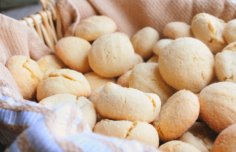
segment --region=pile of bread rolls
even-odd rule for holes
[[[10,58],[6,64],[15,79],[20,91],[25,99],[34,99],[47,108],[55,109],[66,104],[75,104],[78,108],[79,113],[95,133],[131,140],[136,140],[154,146],[163,152],[236,152],[236,19],[226,22],[216,17],[206,13],[201,13],[194,16],[190,25],[182,22],[172,22],[166,25],[161,36],[165,39],[161,39],[158,31],[151,27],[144,27],[130,37],[124,33],[118,31],[115,21],[105,16],[94,16],[86,18],[79,23],[76,30],[75,36],[64,37],[58,41],[55,47],[55,53],[43,57],[39,60],[35,61],[27,57],[18,55]]]

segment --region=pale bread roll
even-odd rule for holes
[[[92,90],[95,90],[99,88],[100,87],[104,86],[106,83],[111,82],[115,82],[115,79],[111,78],[104,78],[100,76],[93,72],[88,72],[90,73],[87,73],[84,75],[85,77],[88,81],[90,85]]]
[[[223,34],[225,39],[226,39],[227,43],[231,43],[236,41],[236,19],[229,21],[226,25],[224,29],[224,30]]]
[[[110,119],[119,120],[141,121],[152,122],[158,115],[160,110],[161,102],[158,96],[154,94],[152,95],[146,94],[140,91],[135,89],[122,87],[119,85],[112,83],[107,83],[106,85],[99,89],[93,92],[91,96],[90,95],[90,99],[94,104],[97,111],[101,116],[101,117]]]
[[[159,147],[159,150],[162,152],[202,152],[193,146],[187,143],[181,141],[175,140],[171,141],[165,143]]]
[[[160,113],[159,118],[160,119],[153,123],[158,131],[160,138],[163,141],[168,141],[173,140],[178,138],[192,126],[197,119],[199,114],[200,108],[200,106],[198,98],[195,94],[190,91],[185,90],[181,90],[171,96],[162,107]]]
[[[182,37],[191,37],[192,33],[191,35],[191,30],[190,25],[186,24],[188,23],[183,22],[179,22],[175,21],[177,22],[171,22],[165,25],[163,32],[164,36],[168,37],[169,38],[174,39]]]
[[[159,70],[158,64],[156,63],[140,63],[133,68],[131,74],[129,78],[129,87],[134,88],[140,90],[144,92],[154,93],[158,95],[160,98],[162,102],[162,106],[168,98],[174,93],[174,90],[167,84],[165,82],[161,76]]]
[[[68,37],[65,37],[59,40],[56,45],[55,48],[55,52],[58,57],[70,68],[78,71],[84,73],[88,72],[91,70],[88,62],[88,55],[91,48],[91,44],[87,41],[83,39],[77,37],[73,37],[72,36]]]
[[[116,31],[117,30],[117,26],[114,21],[110,18],[106,16],[91,16],[81,21],[76,28],[76,30],[75,35],[88,41],[93,41],[97,39],[99,37],[105,34],[111,33]]]
[[[236,52],[225,50],[224,51],[216,54],[215,59],[215,69],[217,77],[220,81],[231,81],[236,82]]]
[[[132,72],[132,70],[130,70],[126,72],[120,76],[117,80],[117,84],[118,84],[124,87],[129,87],[129,79]]]
[[[54,70],[60,69],[65,67],[65,64],[54,55],[47,55],[42,57],[37,61],[37,62],[41,70],[44,74],[47,74]]]
[[[158,63],[158,61],[159,57],[156,55],[152,56],[150,59],[149,58],[147,62],[151,62]]]
[[[75,104],[76,107],[79,112],[78,113],[78,118],[82,114],[83,119],[88,123],[91,128],[93,128],[96,122],[96,112],[94,107],[92,103],[87,98],[83,97],[78,97],[74,95],[70,94],[58,94],[45,98],[39,102],[41,104],[50,109],[54,110],[61,106],[63,106],[66,104]]]
[[[119,121],[107,120],[102,120],[96,124],[94,128],[94,132],[97,133],[105,135],[110,136],[132,140],[136,140],[153,146],[158,147],[159,143],[159,139],[158,134],[156,130],[153,126],[148,123],[144,122],[135,122],[124,120]]]
[[[43,76],[43,74],[39,66],[36,61],[33,60],[28,57],[20,55],[16,55],[9,58],[6,65],[8,69],[12,75],[15,80],[17,85],[18,85],[20,93],[22,94],[23,98],[27,99],[31,99],[34,97],[36,90],[37,87]]]
[[[233,43],[230,43],[226,46],[223,48],[223,50],[236,51],[236,42],[231,42]]]
[[[107,34],[98,38],[93,44],[92,47],[91,51],[89,53],[89,63],[94,72],[101,76],[105,77],[110,78],[122,75],[125,72],[131,68],[136,64],[138,60],[136,55],[135,55],[133,47],[130,41],[128,36],[122,33],[116,32],[118,33]]]
[[[199,40],[194,38],[190,38],[186,37],[187,38],[179,38],[175,40],[164,49],[160,51],[158,64],[161,75],[166,82],[168,84],[174,88],[178,90],[185,89],[190,90],[196,93],[209,84],[212,80],[214,76],[214,59],[213,55],[206,45]]]
[[[226,43],[223,37],[223,33],[225,25],[225,22],[222,20],[216,17],[206,13],[199,13],[193,17],[191,24],[191,29],[193,33],[194,36],[204,42],[211,50],[214,53],[220,52],[224,47],[226,44]]]
[[[89,83],[85,77],[80,73],[76,71],[68,69],[58,69],[60,70],[56,70],[48,74],[39,84],[37,88],[37,98],[39,101],[46,97],[51,96],[56,94],[60,94],[65,93],[72,94],[78,96],[89,96],[91,92],[91,89]]]
[[[153,47],[153,51],[158,57],[159,55],[160,50],[162,50],[168,45],[172,42],[174,41],[171,39],[162,39],[158,41]]]
[[[218,136],[214,143],[212,150],[212,152],[235,152],[236,148],[236,124],[232,124],[234,125],[231,125],[222,131]]]
[[[159,34],[154,28],[150,27],[144,27],[138,31],[132,36],[131,40],[136,53],[143,57],[145,59],[149,58],[153,54],[152,49],[154,45],[158,40],[159,38]]]
[[[222,130],[226,128],[230,125],[236,123],[236,84],[232,82],[218,82],[210,85],[206,87],[201,91],[199,96],[200,102],[201,107],[200,110],[201,119],[206,122],[208,126],[217,132],[221,132]]]

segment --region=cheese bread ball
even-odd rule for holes
[[[97,133],[109,136],[128,139],[133,140],[137,140],[144,143],[157,147],[158,147],[159,143],[159,139],[158,134],[156,130],[151,124],[144,122],[135,122],[124,120],[119,121],[107,120],[102,120],[96,124],[94,128],[94,132]]]
[[[98,38],[92,45],[91,51],[89,53],[89,63],[94,72],[101,76],[109,78],[114,77],[121,75],[133,67],[133,65],[137,64],[137,57],[134,52],[134,50],[128,36],[122,33],[116,32],[118,33],[107,34]]]
[[[171,39],[162,39],[158,41],[153,47],[153,51],[158,57],[160,50],[161,50],[165,48],[166,46],[172,42],[174,41]]]
[[[41,70],[44,74],[47,74],[54,70],[60,69],[65,67],[64,63],[60,60],[54,55],[48,55],[41,57],[37,62]]]
[[[214,59],[213,55],[206,45],[200,41],[194,38],[190,38],[186,37],[187,38],[179,38],[175,40],[164,49],[160,51],[158,64],[161,75],[163,78],[169,85],[178,90],[185,89],[190,90],[196,93],[209,84],[212,80],[214,76]]]
[[[145,27],[141,29],[137,32],[137,33],[133,35],[131,39],[135,52],[137,53],[145,59],[146,59],[152,56],[153,52],[152,53],[152,49],[154,45],[158,40],[159,38],[159,33],[153,28],[149,27]]]
[[[159,120],[153,123],[158,131],[160,138],[163,141],[168,141],[173,140],[178,138],[192,126],[197,119],[199,114],[200,108],[198,97],[193,93],[190,91],[185,90],[181,90],[171,96],[162,107],[161,110],[159,117]]]
[[[158,95],[160,98],[162,102],[162,106],[168,98],[174,93],[174,90],[168,85],[165,82],[161,76],[159,70],[158,64],[156,63],[140,63],[134,67],[129,78],[129,87],[134,88],[140,90],[144,92],[154,93]]]
[[[9,58],[6,65],[8,69],[12,75],[16,82],[19,88],[20,92],[25,99],[31,99],[34,97],[36,90],[37,87],[43,76],[43,74],[38,64],[33,60],[28,57],[20,55],[16,55]]]
[[[95,90],[102,86],[104,86],[106,83],[111,82],[115,82],[115,79],[111,78],[104,78],[100,76],[93,72],[89,72],[91,73],[87,73],[84,75],[85,77],[88,81],[90,85],[92,90]]]
[[[236,123],[236,84],[232,82],[217,82],[206,87],[201,91],[199,96],[201,109],[200,113],[202,120],[206,122],[208,126],[217,132],[221,132],[222,130],[226,128],[230,125],[234,123]]]
[[[130,70],[126,72],[120,76],[117,80],[117,84],[118,84],[124,87],[129,87],[129,79],[132,72],[132,70]]]
[[[87,41],[83,39],[77,37],[73,37],[71,36],[69,37],[65,37],[59,40],[56,45],[55,48],[55,52],[58,57],[70,68],[76,70],[80,72],[85,73],[90,71],[90,67],[88,61],[88,55],[91,48],[91,44]]]
[[[233,43],[230,43],[225,47],[222,49],[225,50],[236,51],[236,42],[231,42]]]
[[[188,23],[182,22],[171,22],[167,24],[166,24],[163,31],[164,36],[169,37],[167,38],[175,39],[181,37],[191,37],[191,30],[190,25],[186,24]]]
[[[211,152],[212,146],[214,142],[215,138],[215,133],[210,129],[203,123],[199,122],[196,122],[188,131],[183,134],[179,140],[183,141],[184,142],[188,143],[194,146],[202,152]]]
[[[216,53],[222,50],[226,44],[226,43],[223,37],[223,33],[225,25],[225,22],[222,20],[216,17],[206,13],[200,13],[196,15],[195,15],[193,19],[192,18],[191,29],[192,31],[194,36],[202,41],[210,48],[213,53]]]
[[[226,38],[227,43],[231,43],[235,41],[236,41],[236,19],[229,21],[226,25],[223,33],[225,40]]]
[[[60,70],[56,70],[48,74],[39,84],[37,88],[37,98],[39,101],[49,96],[53,96],[52,95],[65,93],[72,94],[78,96],[89,96],[91,92],[91,89],[89,83],[85,77],[80,73],[76,71],[68,69],[58,69]]]
[[[76,28],[76,30],[75,35],[88,41],[93,41],[97,39],[99,37],[105,34],[111,33],[116,31],[117,29],[117,27],[114,21],[110,18],[106,16],[91,16],[81,21]]]
[[[235,152],[236,148],[236,124],[232,124],[234,125],[231,125],[222,131],[218,136],[214,143],[212,150],[212,152]]]
[[[101,116],[101,117],[110,119],[119,120],[141,121],[152,122],[158,115],[160,110],[161,102],[158,96],[154,94],[152,95],[146,94],[138,90],[130,88],[125,88],[113,83],[107,83],[106,85],[92,93],[90,97],[90,99],[94,104],[97,111]]]
[[[219,80],[222,81],[231,81],[236,82],[236,52],[226,50],[222,52],[216,54],[215,59],[215,68],[216,74]]]
[[[202,152],[190,144],[180,141],[176,140],[172,140],[174,141],[170,141],[165,143],[159,147],[159,150],[162,152]]]
[[[59,107],[63,106],[66,104],[74,104],[79,112],[78,111],[78,116],[79,118],[82,113],[82,116],[84,119],[86,123],[88,123],[91,128],[93,128],[96,122],[96,112],[94,107],[92,103],[87,98],[83,97],[78,97],[74,95],[70,94],[58,94],[45,98],[39,102],[41,104],[50,109],[55,110]]]

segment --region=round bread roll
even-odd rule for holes
[[[48,55],[41,57],[37,62],[41,70],[44,74],[47,74],[54,70],[60,69],[65,67],[64,63],[58,59],[55,55]]]
[[[191,37],[191,30],[190,25],[186,24],[188,23],[182,22],[171,22],[167,24],[166,24],[163,31],[164,36],[169,37],[167,38],[175,39],[181,37]]]
[[[93,128],[96,122],[96,113],[95,109],[93,105],[87,98],[83,97],[78,97],[74,95],[70,94],[58,94],[45,98],[39,102],[41,104],[48,108],[53,110],[63,106],[66,104],[75,104],[75,105],[79,112],[78,111],[79,118],[81,114],[82,112],[82,117],[84,118],[85,122],[87,122],[91,128]]]
[[[131,39],[132,43],[136,53],[137,53],[145,59],[146,59],[152,56],[153,52],[152,53],[152,48],[159,38],[159,34],[154,28],[148,27],[144,27],[135,34],[133,36]]]
[[[210,48],[213,53],[216,53],[222,50],[226,44],[226,43],[223,37],[223,30],[224,32],[225,23],[224,21],[216,17],[206,13],[200,13],[196,15],[195,15],[193,19],[192,18],[191,28],[194,36],[202,41]]]
[[[48,74],[39,84],[37,88],[37,97],[38,101],[39,101],[49,96],[51,96],[57,94],[61,94],[65,93],[72,94],[78,96],[89,96],[91,92],[91,89],[89,83],[85,77],[80,73],[76,71],[68,69],[58,69],[60,70],[56,70]]]
[[[184,142],[188,143],[194,146],[202,152],[211,152],[212,146],[215,139],[215,133],[204,124],[205,123],[196,122],[188,131],[183,134],[179,140],[183,141]]]
[[[93,41],[97,39],[99,37],[105,34],[111,33],[116,31],[117,29],[117,27],[114,21],[110,18],[106,16],[92,16],[87,18],[83,20],[82,20],[76,28],[76,30],[75,35],[84,39],[88,41]]]
[[[19,88],[20,93],[22,94],[23,98],[28,99],[32,99],[35,94],[36,90],[37,87],[39,83],[43,76],[43,74],[38,64],[33,60],[28,57],[20,55],[16,55],[9,58],[6,65],[8,69],[12,75],[16,82]]]
[[[226,128],[230,125],[234,123],[236,123],[236,84],[232,82],[219,82],[210,85],[206,87],[201,91],[199,96],[201,108],[200,113],[202,119],[206,122],[208,126],[217,132],[221,132],[222,130]]]
[[[236,148],[236,124],[232,124],[234,125],[231,125],[222,131],[218,136],[214,143],[212,150],[212,152],[235,152]]]
[[[58,57],[69,67],[80,72],[85,73],[90,71],[90,69],[88,61],[88,55],[91,48],[91,44],[87,41],[83,39],[77,37],[73,37],[72,36],[68,37],[65,37],[59,40],[56,45],[55,48],[55,52]]]
[[[158,121],[154,122],[154,124],[158,131],[160,138],[162,141],[166,141],[173,140],[178,138],[192,126],[197,119],[199,114],[200,108],[198,97],[193,93],[189,91],[185,90],[181,90],[176,93],[172,95],[162,107],[161,110]]]
[[[158,41],[153,47],[153,51],[158,57],[159,55],[160,50],[164,49],[166,46],[172,42],[174,41],[171,39],[162,39]]]
[[[159,143],[159,139],[158,134],[156,130],[153,126],[148,123],[144,122],[133,122],[125,120],[118,121],[108,120],[102,120],[96,124],[94,128],[94,132],[97,133],[109,136],[113,136],[115,137],[128,139],[133,140],[137,140],[153,146],[158,147]]]
[[[158,116],[160,110],[161,102],[158,96],[154,94],[152,95],[154,96],[147,95],[144,93],[138,90],[130,88],[125,88],[113,83],[107,83],[106,85],[92,93],[90,97],[90,99],[94,104],[97,111],[103,118],[118,120],[142,121],[151,122]]]
[[[140,90],[144,92],[154,93],[158,95],[160,98],[162,102],[162,106],[168,98],[174,93],[174,90],[168,85],[165,82],[161,76],[159,71],[158,64],[156,63],[140,63],[134,67],[129,78],[129,87],[134,88]]]
[[[130,70],[126,72],[117,79],[117,84],[118,84],[124,87],[129,87],[129,79],[132,72],[132,70]]]
[[[152,56],[147,62],[147,63],[151,63],[149,62],[154,63],[158,63],[158,61],[159,57],[156,55]]]
[[[216,54],[215,59],[215,68],[216,74],[219,80],[222,81],[231,81],[236,82],[236,52],[226,50],[222,52]]]
[[[172,140],[174,141],[170,141],[166,143],[165,143],[159,147],[159,150],[162,152],[202,152],[190,144],[180,141],[176,140]]]
[[[89,53],[89,63],[94,72],[101,76],[110,78],[118,76],[124,73],[134,66],[133,65],[137,63],[137,57],[134,52],[134,50],[130,41],[127,35],[120,33],[116,33],[108,34],[100,37],[93,43],[91,51]]]
[[[206,45],[200,41],[193,38],[189,38],[179,38],[175,40],[164,49],[166,50],[161,50],[159,56],[159,69],[162,77],[169,85],[178,90],[185,89],[190,90],[196,93],[209,84],[212,80],[214,76],[214,59],[213,55]]]
[[[224,30],[223,34],[225,39],[226,39],[227,43],[231,43],[235,41],[236,41],[236,19],[229,21],[226,25],[224,29]]]
[[[236,51],[236,42],[233,42],[229,44],[225,47],[224,47],[223,51],[224,50]]]
[[[93,72],[89,72],[91,73],[88,73],[84,75],[85,77],[88,81],[90,85],[92,90],[95,90],[102,86],[104,86],[106,83],[111,82],[115,82],[115,79],[109,78],[104,78],[100,76],[99,76],[95,73]]]

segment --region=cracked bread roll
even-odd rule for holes
[[[154,93],[158,95],[160,97],[162,104],[163,105],[168,98],[174,93],[174,90],[168,85],[165,82],[161,76],[159,70],[158,64],[156,63],[140,63],[133,68],[131,74],[129,78],[129,87],[134,88],[140,90],[144,92]]]
[[[78,113],[78,117],[82,116],[84,119],[84,121],[88,123],[91,128],[93,128],[96,122],[96,112],[94,107],[92,103],[87,98],[83,97],[78,97],[74,95],[70,94],[58,94],[45,98],[39,102],[41,104],[50,109],[55,110],[59,107],[63,106],[66,104],[74,104],[79,112]]]
[[[129,87],[129,79],[132,72],[132,70],[130,70],[126,72],[120,76],[117,80],[117,84],[118,84],[124,87]]]
[[[225,39],[226,39],[227,43],[231,43],[235,41],[236,41],[236,19],[229,21],[226,25],[224,29],[224,30],[223,34]]]
[[[47,74],[54,70],[61,69],[65,67],[64,63],[60,60],[54,55],[48,55],[41,57],[37,62],[41,70],[44,74]]]
[[[94,132],[97,133],[105,135],[110,136],[132,140],[137,140],[139,141],[153,146],[158,147],[159,143],[159,139],[158,134],[156,130],[151,124],[144,122],[135,122],[124,120],[119,121],[107,120],[102,120],[96,124],[94,128]]]
[[[114,21],[110,18],[106,16],[91,16],[81,21],[76,28],[76,30],[75,35],[88,41],[93,41],[97,39],[99,37],[105,34],[111,33],[116,31],[117,30],[117,26]]]
[[[186,24],[188,23],[183,22],[179,22],[175,21],[177,22],[171,22],[165,25],[163,32],[164,36],[168,37],[169,38],[174,39],[182,37],[191,37],[191,30],[190,25]]]
[[[159,147],[159,150],[162,152],[202,152],[190,144],[180,141],[176,140],[172,140],[174,141],[170,141],[166,143],[165,143]]]
[[[55,52],[58,57],[69,67],[72,69],[76,70],[83,73],[89,72],[91,70],[88,61],[88,55],[91,48],[91,44],[87,41],[81,38],[75,37],[69,36],[71,37],[65,37],[59,40],[56,45],[55,48]]]
[[[115,82],[115,79],[111,78],[104,78],[100,76],[93,72],[89,72],[91,73],[87,73],[84,75],[86,79],[87,79],[91,87],[91,89],[92,91],[98,89],[100,87],[104,86],[106,83],[111,82]]]
[[[214,143],[212,150],[212,152],[235,152],[236,148],[236,124],[232,124],[234,125],[231,125],[222,131],[218,136]]]
[[[184,142],[188,143],[194,146],[202,152],[211,152],[212,146],[214,142],[216,135],[214,132],[203,123],[199,122],[196,122],[190,129],[181,136],[179,140],[183,141]]]
[[[214,76],[214,56],[205,44],[198,40],[194,38],[189,38],[179,38],[175,40],[164,49],[166,50],[161,50],[159,56],[159,60],[158,64],[161,75],[166,82],[168,84],[174,88],[178,90],[185,89],[190,90],[196,93],[200,91],[211,82]]]
[[[233,43],[229,43],[225,48],[224,46],[223,51],[226,50],[232,51],[236,51],[236,42],[231,42]]]
[[[91,89],[89,83],[85,77],[80,73],[76,71],[68,69],[58,69],[60,70],[56,70],[48,74],[39,84],[37,88],[37,97],[38,101],[39,101],[49,96],[53,96],[52,95],[65,93],[72,94],[78,96],[89,96],[91,92]]]
[[[43,76],[43,74],[39,66],[36,61],[33,60],[28,57],[20,55],[16,55],[9,58],[6,65],[8,69],[12,75],[15,80],[17,85],[18,85],[20,93],[22,94],[23,98],[27,99],[31,99],[34,97],[36,90],[37,87]]]
[[[130,41],[128,36],[122,33],[116,32],[117,33],[107,34],[98,38],[92,45],[92,49],[89,53],[88,60],[89,58],[89,63],[94,72],[103,77],[111,78],[114,77],[122,75],[124,73],[134,66],[137,62],[137,55],[135,55],[133,47]]]
[[[93,92],[91,96],[90,95],[90,99],[94,104],[97,111],[101,116],[103,118],[118,120],[142,121],[151,122],[158,116],[160,110],[161,104],[161,102],[158,96],[154,94],[153,95],[147,94],[135,89],[121,87],[120,85],[112,83],[107,83],[106,85],[99,89]]]
[[[197,95],[196,95],[190,91],[186,90],[180,90],[171,96],[162,107],[161,110],[159,117],[159,120],[155,121],[154,124],[158,132],[159,136],[162,141],[168,141],[176,139],[182,136],[182,134],[188,130],[194,123],[197,119],[199,115],[200,108],[199,101]]]
[[[133,45],[135,52],[141,56],[145,59],[150,58],[152,55],[153,54],[152,49],[155,43],[157,42],[159,38],[159,34],[154,28],[150,27],[144,27],[138,31],[132,36],[131,41]]]
[[[153,51],[158,57],[159,55],[160,50],[162,50],[168,45],[172,42],[174,41],[171,39],[162,39],[158,41],[153,47]]]
[[[230,125],[236,123],[236,84],[232,82],[217,82],[206,87],[201,91],[199,96],[201,109],[200,110],[200,115],[203,121],[205,121],[208,126],[217,132],[221,132],[222,130],[226,128]]]
[[[215,59],[215,69],[217,77],[220,81],[231,81],[236,82],[236,52],[225,50],[224,51],[216,54]]]
[[[224,26],[225,28],[225,22],[222,20],[216,17],[206,13],[199,13],[193,17],[191,25],[191,29],[193,33],[194,36],[202,41],[210,48],[213,53],[216,53],[222,50],[226,44],[226,43],[223,36]]]

